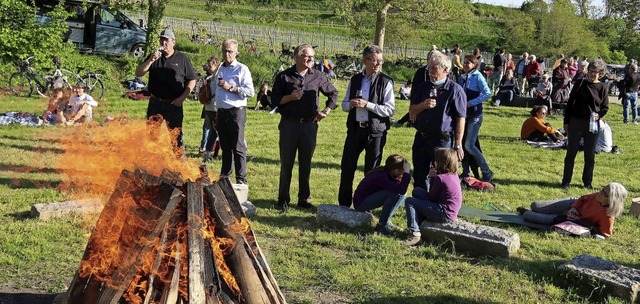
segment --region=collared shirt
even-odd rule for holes
[[[235,60],[227,66],[221,65],[218,71],[218,80],[220,77],[230,85],[236,87],[238,91],[234,93],[228,91],[219,86],[216,86],[215,97],[216,107],[220,109],[228,109],[247,106],[247,98],[253,97],[255,93],[251,74],[247,66]],[[217,83],[217,79],[212,80]]]
[[[184,91],[187,83],[191,80],[195,80],[197,76],[187,56],[177,50],[169,57],[160,56],[160,58],[152,63],[149,69],[149,76],[148,89],[151,94],[161,99],[172,100],[178,98]]]
[[[448,78],[439,90],[436,100],[436,107],[431,109],[424,110],[417,115],[414,127],[419,131],[425,133],[445,133],[453,131],[454,123],[453,117],[463,118],[466,117],[467,103],[467,99],[462,87]],[[425,81],[420,88],[413,92],[411,99],[411,104],[418,104],[429,98],[429,93],[433,86],[432,81]]]
[[[282,117],[293,119],[310,118],[318,113],[319,92],[328,98],[324,106],[335,109],[337,106],[338,91],[331,83],[324,73],[313,69],[308,69],[304,76],[297,73],[295,65],[281,72],[276,76],[272,90],[272,103],[279,107],[279,111]],[[295,90],[302,88],[303,94],[300,100],[294,101],[284,104],[280,104],[284,96],[291,94]]]
[[[364,122],[368,121],[368,112],[370,111],[382,117],[391,117],[395,111],[395,94],[393,88],[393,82],[389,82],[384,89],[384,103],[382,106],[376,102],[372,102],[367,100],[367,104],[365,108],[356,108],[356,121],[360,121]],[[363,99],[370,97],[371,80],[375,74],[373,74],[367,78],[366,74],[362,81],[362,84],[360,89],[362,94]],[[349,98],[351,90],[351,82],[349,82],[344,100],[342,104],[342,109],[346,112],[350,111],[350,102]]]

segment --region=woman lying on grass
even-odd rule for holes
[[[410,234],[407,239],[403,240],[402,244],[409,246],[417,245],[421,243],[421,233],[418,225],[424,220],[439,222],[452,222],[457,220],[457,215],[462,205],[462,193],[460,181],[457,175],[458,165],[458,156],[456,150],[447,148],[436,148],[434,155],[434,163],[428,174],[430,187],[428,193],[422,188],[416,188],[413,190],[412,197],[407,199],[405,205],[407,216],[407,223]]]
[[[571,221],[588,228],[594,228],[600,234],[606,237],[610,237],[612,233],[615,217],[620,216],[624,209],[624,201],[627,196],[627,191],[624,186],[615,182],[613,182],[608,185],[604,186],[600,191],[590,194],[582,196],[577,199],[571,198],[543,201],[534,201],[531,205],[531,210],[521,207],[516,210],[523,216],[526,221],[542,224],[551,225],[566,221]]]

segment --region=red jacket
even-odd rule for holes
[[[528,78],[532,76],[541,75],[542,75],[542,71],[540,65],[537,61],[532,61],[526,66],[525,73],[525,77]]]

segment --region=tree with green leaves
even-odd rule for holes
[[[459,14],[448,1],[440,0],[339,0],[327,0],[328,4],[338,8],[337,13],[345,18],[347,24],[361,27],[368,24],[362,22],[362,13],[365,12],[371,13],[375,12],[376,19],[375,24],[376,24],[373,43],[384,49],[384,44],[388,25],[394,25],[387,21],[389,17],[405,12],[413,15],[420,19],[432,22],[437,22],[453,18]],[[399,22],[394,24],[400,25],[403,23]]]

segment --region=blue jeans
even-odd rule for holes
[[[372,194],[365,198],[361,205],[360,205],[355,209],[362,212],[369,211],[377,208],[382,207],[382,212],[379,221],[378,225],[386,225],[393,216],[399,207],[403,200],[403,195],[386,190],[381,190]]]
[[[452,222],[446,215],[443,207],[444,206],[436,202],[432,202],[427,199],[427,191],[421,188],[415,188],[411,195],[414,197],[407,198],[405,202],[405,206],[407,217],[407,227],[412,232],[420,232],[419,225],[424,220],[435,222]]]
[[[463,144],[465,150],[473,157],[480,168],[484,176],[492,175],[492,173],[482,153],[475,144],[478,137],[479,131],[482,124],[483,118],[483,113],[481,113],[474,117],[467,117],[465,128],[465,139]],[[468,164],[464,164],[463,169],[463,175],[469,175],[470,168]]]
[[[496,71],[494,70],[492,74],[489,77],[489,82],[488,84],[491,89],[492,94],[495,93],[498,89],[500,82],[503,76],[503,74],[502,70]]]
[[[637,108],[638,92],[628,92],[625,97],[623,101],[623,119],[624,123],[628,123],[629,107],[631,107],[631,110],[633,122],[638,122],[638,119],[637,114],[638,116]]]

